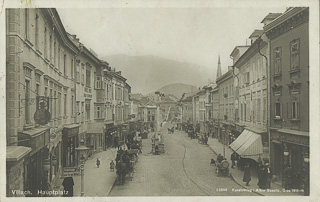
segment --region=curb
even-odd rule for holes
[[[232,179],[232,180],[242,187],[248,190],[249,190],[248,187],[247,187],[244,185],[238,182],[233,176],[231,172],[230,171],[230,175]],[[251,192],[257,194],[261,196],[266,196],[258,192],[254,191]]]

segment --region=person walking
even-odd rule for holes
[[[96,162],[97,167],[98,169],[100,165],[100,161],[97,157]]]
[[[259,164],[258,177],[258,182],[257,184],[260,189],[265,189],[266,180],[265,179],[265,166],[263,164]]]
[[[232,164],[231,168],[234,168],[236,159],[236,152],[235,151],[231,154],[231,158]]]
[[[271,168],[269,167],[269,163],[267,163],[265,164],[265,168],[266,172],[265,170],[266,176],[266,188],[271,188],[271,181],[273,174]]]
[[[246,186],[249,186],[249,181],[250,183],[251,179],[250,164],[248,163],[246,163],[244,169],[243,183],[244,182],[246,182]]]
[[[63,195],[65,197],[72,197],[73,195],[73,188],[74,184],[73,177],[65,177],[62,184],[64,188]]]
[[[110,163],[110,171],[114,172],[114,169],[115,165],[113,159]]]

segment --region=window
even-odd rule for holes
[[[291,70],[298,69],[299,67],[299,39],[296,39],[292,41],[290,47],[291,45]]]
[[[101,106],[96,106],[96,117],[94,118],[99,119],[103,118],[102,117],[102,115]]]
[[[101,76],[96,76],[95,88],[97,89],[101,89]],[[108,93],[108,89],[107,87],[107,91]]]
[[[249,76],[249,72],[245,72],[244,75],[243,79],[244,77],[243,83],[245,84],[249,84],[250,82],[249,78],[250,80]]]
[[[36,85],[36,89],[35,90],[37,95],[39,95],[40,91],[39,93],[40,88],[40,84],[38,82]]]
[[[50,107],[50,110],[51,116],[54,114],[52,113],[53,111],[52,112],[53,108],[53,103],[52,103],[54,99],[50,99],[49,101],[50,105],[49,103]],[[50,89],[50,98],[53,98],[53,91],[54,90]]]
[[[30,40],[29,39],[29,26],[28,28],[29,24],[29,11],[26,7],[25,12],[25,31],[26,39]]]
[[[52,43],[53,39],[52,41],[52,36],[50,33],[49,42],[50,46],[49,55],[50,57],[49,58],[52,64]]]
[[[76,71],[77,76],[76,74],[77,77],[76,79],[78,83],[79,81],[80,83],[80,66],[77,62],[76,69],[77,73]]]
[[[64,74],[66,77],[66,54],[64,54],[63,64],[64,70]]]
[[[266,110],[267,112],[266,108],[267,110],[267,99],[265,96],[263,99],[263,122],[265,123],[267,119],[267,115]]]
[[[47,57],[47,26],[45,26],[44,31],[44,55],[46,59]]]
[[[84,102],[81,102],[81,115],[82,113],[81,118],[81,122],[84,122],[84,110],[85,112],[84,107]]]
[[[91,76],[91,73],[89,69],[86,69],[86,86],[89,87],[91,86],[91,78],[90,80]]]
[[[87,108],[85,108],[86,112],[86,120],[90,120],[90,103],[86,103],[85,107]]]
[[[252,78],[254,82],[256,79],[256,74],[257,74],[255,62],[253,62],[252,65]]]
[[[57,116],[57,104],[56,106],[57,102],[57,99],[53,99],[54,103],[53,110],[54,113],[53,117],[56,118]],[[54,91],[54,98],[57,98],[57,93],[58,92]]]
[[[277,47],[275,50],[274,55],[275,53],[275,57],[274,70],[274,74],[277,75],[281,73],[281,61],[282,63],[281,58],[281,47]]]
[[[61,49],[59,44],[58,46],[58,62],[57,67],[59,70],[60,72],[60,68],[61,64],[60,61]]]
[[[48,95],[48,89],[49,88],[45,87],[44,96],[47,97]],[[50,101],[49,100],[49,102],[50,102]]]
[[[244,120],[243,105],[243,103],[241,103],[241,120]]]
[[[71,116],[74,116],[74,97],[72,94],[71,103]]]
[[[71,78],[74,79],[74,61],[75,60],[71,59]]]
[[[259,97],[257,100],[257,122],[260,122],[260,116],[261,104],[261,100]]]
[[[26,124],[30,124],[31,123],[30,110],[29,100],[30,98],[30,82],[29,80],[25,80],[25,122]]]
[[[57,105],[58,103],[57,110],[57,115],[59,119],[61,116],[61,107],[62,105],[61,94],[62,93],[58,92],[58,99],[57,103],[58,101]]]
[[[254,123],[256,119],[254,118],[256,118],[255,114],[256,115],[255,111],[256,109],[256,100],[255,98],[252,102],[252,119]]]
[[[84,67],[82,67],[81,76],[81,83],[84,84],[85,80],[84,81],[84,76],[85,70],[84,72]]]
[[[35,19],[35,45],[36,49],[39,49],[39,18],[38,14],[36,14]]]
[[[64,94],[64,116],[67,116],[67,94]]]
[[[265,60],[262,56],[261,61],[261,65],[260,63],[261,67],[261,74],[262,78],[265,78],[266,76],[266,64],[264,60]]]
[[[57,49],[56,48],[57,43],[56,45],[56,37],[54,40],[54,57],[53,55],[54,59],[53,57],[54,62],[53,63],[55,67],[57,67],[56,60],[57,60],[56,53]]]
[[[291,114],[292,114],[291,118],[294,119],[299,119],[299,94],[297,93],[292,93],[291,96]]]
[[[281,110],[280,106],[281,106],[279,102],[275,103],[275,114],[276,118],[280,118],[281,116]]]

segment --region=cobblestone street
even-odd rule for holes
[[[218,195],[239,196],[256,195],[256,194],[247,192],[228,177],[217,177],[215,171],[215,166],[210,166],[210,159],[216,157],[209,147],[198,143],[196,139],[191,140],[185,132],[177,131],[173,134],[168,134],[163,130],[166,153],[161,155],[150,155],[151,147],[150,133],[148,139],[143,139],[143,153],[139,157],[139,161],[136,166],[136,172],[132,181],[128,181],[122,186],[115,185],[111,191],[110,196],[213,196]]]

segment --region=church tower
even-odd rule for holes
[[[222,76],[221,71],[221,67],[220,56],[219,54],[218,62],[218,66],[217,71],[216,80],[220,77]]]

